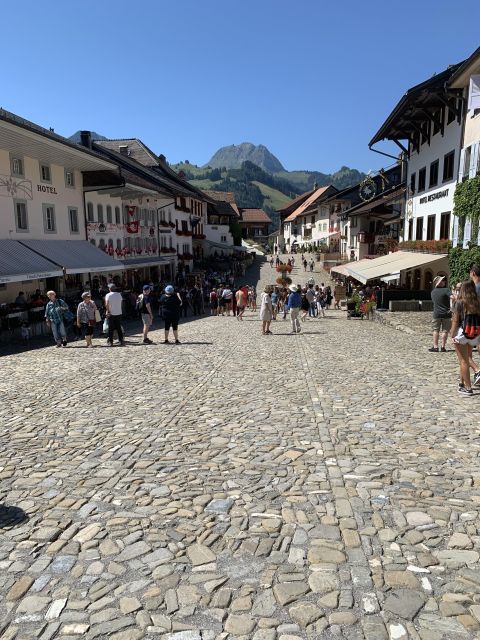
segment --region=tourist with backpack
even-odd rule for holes
[[[151,304],[151,289],[150,285],[146,284],[143,287],[143,291],[137,299],[137,309],[141,316],[143,324],[143,344],[153,344],[152,340],[147,337],[153,321],[153,314]]]
[[[462,283],[460,289],[454,309],[452,323],[451,334],[459,362],[460,370],[460,382],[458,388],[458,393],[463,396],[468,397],[473,396],[470,373],[470,367],[472,364],[472,349],[480,344],[480,303],[474,283],[470,280]]]

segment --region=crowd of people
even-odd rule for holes
[[[480,368],[473,358],[474,348],[480,354],[480,267],[474,264],[471,268],[469,280],[456,283],[453,292],[449,289],[446,276],[440,275],[434,279],[431,295],[433,303],[433,317],[432,321],[433,337],[433,346],[428,350],[434,353],[447,351],[447,341],[450,334],[459,363],[459,372],[458,393],[465,397],[473,396],[472,386],[480,386]],[[473,381],[470,371],[473,370]]]

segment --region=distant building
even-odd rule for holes
[[[252,239],[259,243],[263,243],[267,242],[269,233],[269,228],[272,222],[271,218],[260,208],[240,208],[240,218],[239,223],[242,229],[242,237],[245,239]]]

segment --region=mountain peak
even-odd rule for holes
[[[284,171],[284,168],[279,160],[263,145],[258,145],[248,142],[244,142],[238,145],[231,145],[220,148],[212,157],[206,166],[213,168],[220,168],[225,167],[228,169],[235,169],[240,168],[243,162],[250,161],[269,173],[275,173],[280,171]]]

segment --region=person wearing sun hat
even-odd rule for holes
[[[451,318],[450,301],[451,293],[447,286],[447,277],[444,275],[437,275],[433,281],[433,288],[431,292],[431,297],[433,304],[433,316],[432,320],[433,338],[433,346],[428,350],[431,352],[439,352],[439,339],[440,333],[442,333],[441,344],[441,351],[446,353],[446,345],[449,332],[451,328]]]
[[[289,286],[290,293],[288,297],[287,303],[287,307],[290,312],[291,319],[292,325],[292,333],[299,333],[301,330],[299,318],[299,315],[302,301],[301,296],[298,291],[298,286],[293,284]]]

